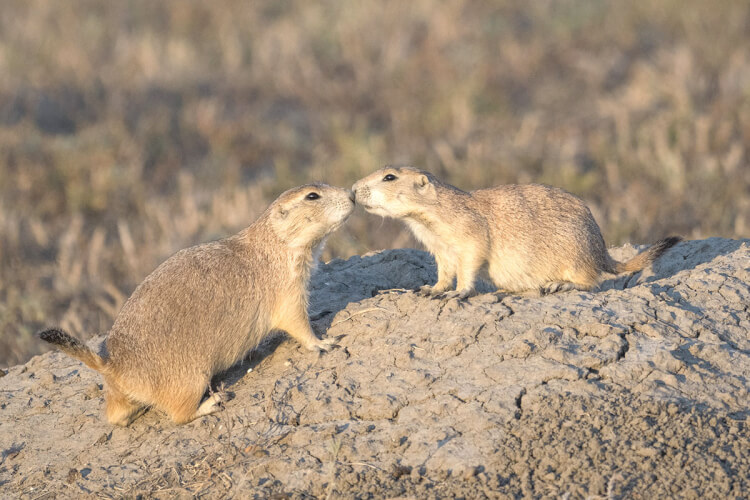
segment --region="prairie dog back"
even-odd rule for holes
[[[328,351],[334,342],[318,339],[310,326],[307,311],[309,278],[325,239],[346,221],[355,206],[350,191],[321,184],[311,184],[286,191],[249,227],[230,237],[179,251],[154,270],[136,289],[120,311],[107,337],[104,352],[95,353],[59,329],[45,331],[40,336],[103,374],[106,383],[107,417],[112,424],[127,425],[143,407],[155,406],[167,412],[176,423],[183,423],[215,411],[224,398],[223,393],[215,393],[201,403],[213,375],[232,366],[273,330],[284,330],[310,350]]]
[[[561,189],[537,184],[507,185],[467,192],[442,182],[430,173],[410,167],[385,167],[354,184],[355,201],[371,213],[401,219],[435,257],[438,268],[438,282],[433,286],[424,286],[419,290],[424,295],[466,298],[473,294],[477,278],[481,276],[505,291],[539,290],[543,293],[574,289],[588,290],[598,285],[603,275],[637,271],[645,267],[681,239],[676,237],[664,239],[626,263],[618,263],[609,256],[600,230],[587,206],[581,199]],[[456,279],[456,291],[449,292]]]

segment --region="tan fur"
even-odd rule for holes
[[[483,277],[502,290],[513,291],[536,290],[547,292],[575,289],[588,290],[598,285],[604,273],[634,272],[644,268],[681,239],[668,237],[626,263],[617,263],[609,255],[599,228],[589,210],[581,199],[561,189],[536,184],[522,185],[507,185],[467,192],[440,181],[431,174],[411,167],[385,167],[354,184],[355,201],[371,213],[403,220],[416,236],[435,257],[438,269],[438,279],[436,285],[422,287],[421,292],[428,295],[444,295],[464,298],[473,294],[477,277]],[[446,294],[452,287],[455,278],[457,291]]]
[[[227,369],[241,359],[272,330],[284,330],[309,350],[329,351],[334,341],[318,339],[310,326],[307,312],[309,279],[326,237],[345,222],[355,206],[350,191],[321,184],[313,184],[286,191],[249,227],[233,236],[179,251],[162,264],[139,285],[120,311],[108,335],[103,353],[97,354],[58,328],[46,331],[40,336],[103,374],[106,384],[106,415],[111,424],[128,425],[144,407],[153,406],[166,411],[175,423],[181,424],[215,411],[225,396],[219,392],[201,402],[213,375]],[[306,197],[315,192],[321,197],[312,201]]]

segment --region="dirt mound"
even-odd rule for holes
[[[103,421],[100,376],[60,353],[50,353],[13,368],[0,380],[0,493],[4,497],[153,495],[158,497],[279,495],[297,497],[469,496],[626,496],[650,498],[676,496],[741,497],[750,487],[750,439],[747,426],[750,381],[750,240],[711,239],[681,243],[662,258],[651,271],[606,282],[598,292],[568,292],[547,296],[481,294],[465,302],[424,299],[407,290],[435,280],[435,263],[426,253],[412,250],[386,251],[322,265],[313,280],[311,312],[316,327],[340,338],[341,348],[318,357],[279,334],[269,339],[247,360],[219,378],[234,396],[222,412],[177,428],[156,411],[149,412],[128,428],[113,428]],[[634,255],[638,249],[629,246],[612,250],[619,259]]]

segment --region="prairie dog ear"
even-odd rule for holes
[[[435,188],[426,175],[420,175],[415,181],[415,185],[417,192],[423,195],[433,197],[435,196]]]

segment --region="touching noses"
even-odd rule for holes
[[[352,187],[352,195],[355,200],[356,200],[357,191],[360,186],[359,180],[358,182],[355,182]]]
[[[353,200],[356,203],[357,198],[362,199],[362,195],[365,194],[365,186],[361,185],[361,181],[357,181],[352,187],[352,192]]]

